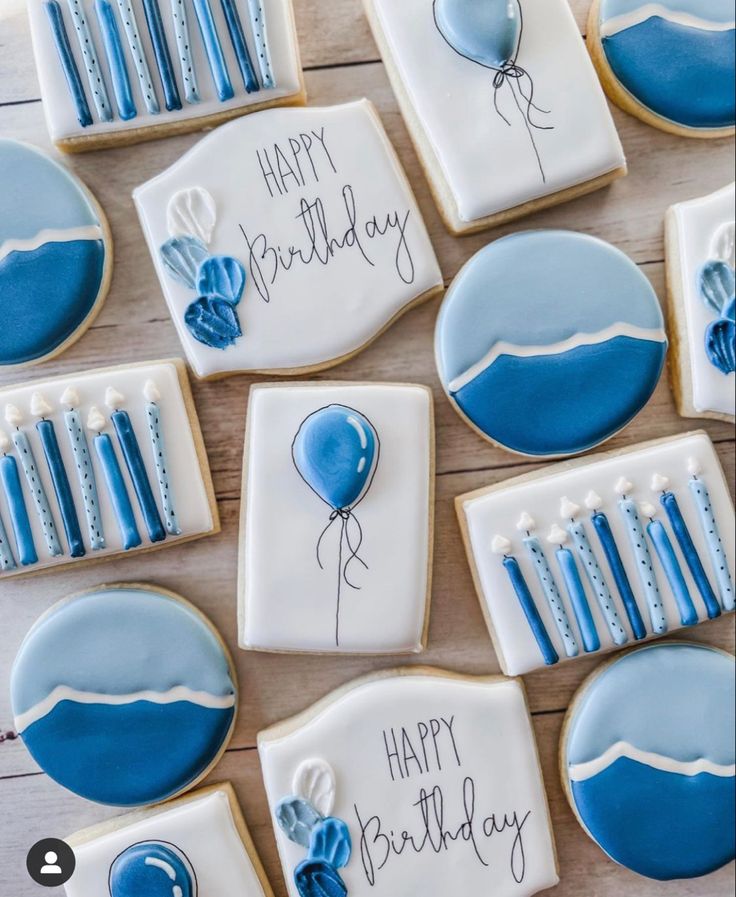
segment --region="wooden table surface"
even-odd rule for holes
[[[258,730],[304,708],[335,687],[360,674],[392,665],[391,659],[316,658],[248,653],[236,649],[236,595],[237,531],[245,409],[250,379],[242,376],[194,387],[224,526],[218,537],[145,555],[4,583],[0,587],[0,732],[13,728],[7,686],[11,663],[24,634],[41,613],[64,595],[108,581],[150,581],[184,594],[214,620],[236,656],[242,695],[237,729],[228,752],[210,780],[232,780],[277,896],[286,895],[254,745]],[[558,227],[586,231],[610,241],[632,256],[664,298],[663,215],[670,204],[715,191],[733,178],[733,141],[682,140],[649,128],[614,108],[613,113],[629,159],[630,174],[610,188],[490,233],[461,240],[448,235],[434,206],[358,0],[294,0],[310,104],[327,105],[367,96],[376,104],[417,193],[447,284],[470,256],[490,240],[516,229]],[[470,673],[491,673],[499,670],[472,584],[452,504],[455,495],[531,470],[536,466],[488,445],[460,421],[438,386],[431,344],[438,301],[412,311],[362,354],[323,377],[351,380],[404,381],[429,384],[435,392],[437,419],[437,504],[434,590],[429,649],[422,657],[395,663],[424,663]],[[182,354],[132,204],[131,189],[168,167],[199,139],[197,134],[70,158],[69,164],[94,191],[110,219],[117,255],[112,287],[101,314],[82,339],[58,359],[30,371],[31,377]],[[655,897],[723,897],[734,892],[734,866],[695,882],[660,884],[642,879],[614,865],[585,835],[568,809],[557,774],[558,739],[566,706],[578,685],[599,661],[586,659],[526,677],[560,858],[559,897]],[[70,795],[41,774],[18,739],[0,743],[0,895],[22,897],[40,892],[25,873],[25,852],[39,837],[64,836],[117,813]],[[0,133],[49,149],[22,0],[0,0]],[[648,406],[610,446],[623,446],[704,426],[712,436],[733,483],[734,429],[727,424],[679,419],[665,376]],[[733,617],[701,625],[691,638],[734,650]],[[29,379],[29,371],[2,375],[0,385]],[[582,28],[588,0],[572,0]]]

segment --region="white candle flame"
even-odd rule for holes
[[[688,471],[693,477],[697,477],[702,471],[702,466],[696,458],[692,457],[688,459]]]
[[[516,526],[516,527],[519,532],[532,532],[536,527],[536,522],[525,510],[521,516]]]
[[[104,416],[96,406],[93,406],[90,410],[87,420],[87,428],[94,432],[99,433],[105,428],[106,420]]]
[[[12,404],[8,403],[5,408],[5,419],[8,424],[13,427],[19,427],[23,421],[23,416],[19,408]]]
[[[634,487],[632,483],[624,477],[620,477],[616,484],[614,488],[617,494],[624,496],[629,494],[633,491]]]
[[[511,549],[511,542],[503,536],[497,535],[492,540],[491,546],[493,553],[500,555],[507,555]]]
[[[124,405],[125,401],[125,396],[113,387],[107,387],[105,394],[105,405],[113,411],[118,409]]]
[[[670,482],[668,477],[656,473],[652,478],[651,489],[656,492],[665,492],[669,486]]]
[[[548,542],[555,545],[561,546],[565,544],[568,538],[567,532],[558,525],[554,523],[547,538]]]
[[[642,513],[647,517],[652,518],[656,515],[656,507],[649,502],[644,501],[640,505],[640,509]]]
[[[603,505],[603,499],[595,491],[591,490],[588,494],[585,500],[586,507],[592,511],[598,511]]]
[[[33,392],[30,403],[30,410],[32,415],[43,418],[52,413],[53,409],[52,407],[40,392]]]
[[[156,384],[153,380],[150,379],[146,381],[143,391],[144,396],[148,402],[155,403],[159,401],[161,397],[160,392]]]
[[[60,404],[70,409],[77,408],[81,404],[80,396],[76,389],[70,386],[65,389],[60,398]]]
[[[560,504],[560,515],[566,519],[575,519],[580,511],[580,506],[571,501],[567,497],[563,497]]]

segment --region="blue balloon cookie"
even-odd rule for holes
[[[236,712],[236,684],[227,653],[214,629],[196,610],[165,591],[117,585],[86,593],[57,604],[32,627],[22,644],[11,672],[11,697],[17,730],[39,766],[61,785],[89,800],[119,806],[145,806],[173,797],[194,784],[212,767],[229,740]]]
[[[64,349],[90,322],[107,292],[112,262],[112,252],[102,214],[86,189],[67,170],[33,147],[9,139],[0,139],[0,314],[0,368],[38,362]]]
[[[563,779],[574,813],[593,840],[616,862],[644,876],[658,880],[688,879],[707,875],[734,859],[736,819],[736,700],[733,656],[707,646],[687,643],[662,643],[637,649],[614,660],[585,683],[569,711],[562,746]]]
[[[196,877],[191,865],[185,855],[173,845],[160,842],[142,842],[132,846],[119,855],[111,866],[109,880],[110,897],[173,897],[197,897]]]
[[[435,348],[440,380],[457,410],[483,436],[509,450],[525,455],[547,457],[577,454],[593,448],[621,430],[648,402],[660,378],[667,350],[663,316],[654,290],[635,264],[616,248],[596,238],[571,232],[550,230],[520,233],[498,240],[476,254],[459,273],[447,294],[438,317]]]

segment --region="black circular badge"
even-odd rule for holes
[[[48,838],[39,841],[31,847],[28,853],[26,863],[28,872],[33,881],[42,886],[51,887],[58,887],[68,882],[74,871],[76,864],[76,859],[72,848],[64,841],[52,838]]]

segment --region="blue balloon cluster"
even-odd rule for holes
[[[130,847],[120,854],[112,864],[109,875],[109,888],[111,897],[193,897],[197,897],[196,878],[189,863],[184,854],[172,845],[159,842],[141,842]]]
[[[712,364],[725,375],[736,371],[736,276],[732,267],[724,261],[708,261],[700,272],[700,290],[705,304],[719,316],[717,320],[712,322],[706,330],[705,344],[707,356]]]
[[[290,840],[308,849],[308,856],[295,870],[295,881],[300,897],[346,897],[347,889],[338,871],[348,865],[352,851],[352,842],[348,827],[342,820],[332,817],[322,817],[310,802],[298,797],[287,797],[278,804],[275,811],[276,818],[280,826]]]
[[[185,323],[196,340],[211,348],[225,349],[236,342],[242,333],[236,307],[241,300],[246,282],[246,271],[236,258],[225,256],[210,256],[204,243],[196,237],[186,235],[169,239],[160,249],[162,260],[171,277],[198,293],[198,298],[189,305],[185,313]]]

